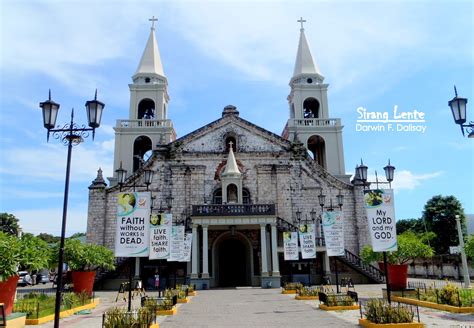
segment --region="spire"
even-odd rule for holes
[[[103,188],[107,186],[104,179],[103,178],[103,172],[100,166],[97,172],[97,177],[93,180],[91,186],[90,184],[89,189],[98,189]]]
[[[140,75],[158,75],[162,77],[165,77],[160,55],[157,41],[156,40],[154,22],[158,20],[153,16],[153,18],[149,20],[152,21],[152,25],[149,37],[144,51],[139,64],[136,72],[132,79],[134,79]]]
[[[224,171],[221,176],[240,176],[241,174],[240,170],[239,170],[233,151],[232,142],[229,142],[229,153],[226,166]]]
[[[322,77],[322,75],[317,64],[316,63],[311,53],[309,45],[304,32],[303,23],[306,20],[301,19],[297,21],[301,23],[300,36],[297,53],[296,60],[294,68],[293,79],[299,75],[304,74],[316,74]]]

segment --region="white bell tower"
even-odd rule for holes
[[[329,118],[328,100],[327,96],[328,84],[323,83],[324,79],[316,62],[312,56],[303,25],[306,21],[301,18],[298,22],[301,23],[299,42],[293,75],[289,83],[291,90],[288,97],[289,107],[289,118],[282,136],[291,141],[303,143],[311,157],[320,165],[335,176],[346,180],[343,149],[341,120],[337,118]]]
[[[133,83],[129,84],[130,96],[129,118],[125,120],[118,120],[115,129],[114,173],[121,165],[130,174],[139,169],[141,160],[147,160],[157,145],[166,144],[176,139],[172,121],[168,119],[168,103],[170,99],[168,93],[168,82],[164,72],[155,33],[155,27],[156,17],[150,19],[152,23],[150,34],[136,72],[132,77]],[[115,183],[116,178],[109,178],[111,185]]]

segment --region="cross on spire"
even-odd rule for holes
[[[153,17],[148,20],[152,22],[152,26],[151,28],[152,30],[156,29],[154,27],[154,23],[159,20],[156,18],[155,17],[155,16],[151,16]]]
[[[304,28],[303,23],[304,23],[307,21],[302,18],[304,17],[302,17],[296,22],[298,22],[302,25],[301,26],[302,31]]]

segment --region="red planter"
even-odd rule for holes
[[[88,293],[90,295],[92,294],[94,281],[96,272],[94,271],[73,271],[72,274],[73,289],[75,293],[79,293],[84,292]]]
[[[388,264],[389,283],[392,290],[401,290],[407,288],[408,268],[407,264],[398,265],[392,264]],[[384,268],[384,264],[379,262],[379,269],[383,272],[385,272]]]
[[[18,274],[7,279],[6,281],[0,282],[0,303],[4,303],[5,307],[5,315],[9,315],[12,311],[14,302],[14,298],[17,286],[17,283],[19,279],[19,278]]]

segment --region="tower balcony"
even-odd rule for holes
[[[288,120],[283,130],[282,135],[283,138],[288,139],[289,133],[289,128],[299,128],[328,127],[341,127],[341,118],[309,118],[297,119],[293,118]]]
[[[202,205],[192,205],[192,216],[257,216],[272,216],[276,215],[276,209],[275,204],[228,204],[224,205],[218,204],[206,204]]]
[[[135,119],[131,120],[117,120],[116,128],[154,128],[158,127],[173,128],[173,125],[171,120],[164,120],[144,119]]]

